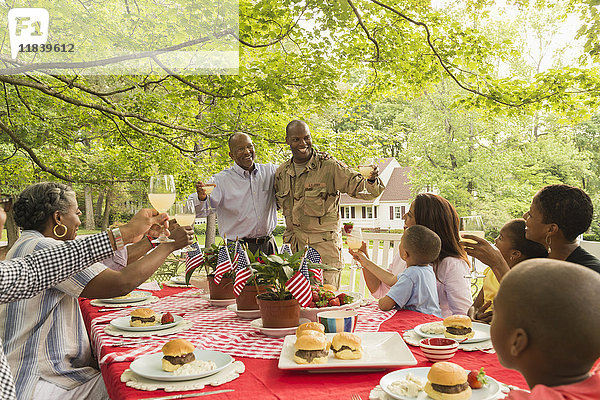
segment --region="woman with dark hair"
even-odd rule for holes
[[[0,306],[0,333],[6,354],[14,379],[18,398],[69,399],[103,399],[108,398],[103,381],[92,355],[89,340],[79,308],[78,297],[91,298],[108,298],[127,294],[148,278],[164,261],[172,251],[192,243],[193,231],[189,228],[176,227],[171,235],[175,241],[159,245],[147,255],[130,263],[119,271],[111,270],[101,263],[94,264],[32,298]],[[7,259],[19,257],[58,245],[66,241],[75,239],[81,212],[78,208],[75,193],[66,185],[48,182],[31,185],[22,192],[14,205],[15,222],[25,230],[7,255]],[[120,234],[118,228],[111,231],[116,241],[120,243]]]
[[[522,261],[532,258],[543,258],[547,257],[547,252],[544,246],[536,242],[527,239],[525,235],[525,220],[521,219],[513,219],[505,224],[501,229],[498,236],[495,240],[495,245],[497,250],[510,268]],[[493,309],[492,302],[498,290],[500,282],[503,276],[497,269],[494,264],[488,264],[490,266],[484,270],[485,277],[483,281],[483,286],[476,298],[473,305],[469,311],[469,316],[474,320],[490,323],[493,315]],[[466,251],[472,256],[479,258],[470,251],[470,242],[463,241]],[[490,244],[490,249],[493,249]]]
[[[430,193],[423,193],[416,196],[410,207],[409,211],[403,216],[405,223],[405,230],[414,225],[423,225],[432,230],[440,237],[442,245],[439,257],[433,264],[437,282],[438,295],[443,318],[455,314],[461,314],[466,315],[472,303],[472,296],[470,290],[470,281],[464,276],[470,274],[470,267],[466,253],[460,244],[459,227],[459,217],[455,209],[450,202],[441,196]],[[398,275],[405,268],[405,264],[393,263],[391,271],[385,270],[370,261],[366,253],[366,244],[362,245],[361,251],[350,253],[362,264],[366,284],[373,295],[378,298],[383,297],[396,281]]]
[[[600,260],[579,246],[577,242],[577,237],[588,229],[591,223],[593,215],[593,207],[590,197],[580,188],[562,184],[544,186],[534,197],[529,210],[523,216],[525,223],[525,237],[544,246],[548,254],[548,258],[572,262],[592,269],[600,273]],[[469,254],[479,259],[487,265],[493,265],[495,273],[499,280],[509,271],[510,267],[499,251],[495,249],[484,240],[470,235],[464,236],[478,243],[472,244],[464,243],[466,249]]]
[[[545,186],[534,196],[529,211],[522,216],[526,221],[526,237],[545,246],[548,252],[548,257],[559,260],[563,260],[579,264],[600,272],[600,260],[579,246],[577,242],[577,237],[586,231],[590,226],[593,216],[593,205],[589,196],[580,188],[562,184]]]

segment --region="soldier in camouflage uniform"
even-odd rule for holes
[[[303,121],[291,121],[286,128],[286,141],[292,152],[292,158],[278,167],[275,176],[275,190],[278,205],[286,219],[286,228],[283,238],[283,243],[290,243],[294,252],[302,249],[308,244],[319,252],[323,263],[338,268],[334,271],[324,271],[324,282],[339,287],[340,272],[342,267],[342,245],[340,215],[339,211],[340,193],[346,193],[353,197],[363,199],[374,199],[382,193],[385,187],[377,176],[379,171],[375,168],[368,181],[359,174],[332,158],[324,156],[313,149],[309,128]]]

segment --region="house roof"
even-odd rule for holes
[[[407,202],[411,196],[411,187],[409,183],[408,173],[410,172],[410,167],[395,167],[392,172],[388,181],[383,183],[387,185],[379,200],[381,202],[389,202],[394,201]],[[346,205],[359,204],[372,204],[374,200],[364,200],[353,198],[346,194],[342,194],[340,200],[340,204]],[[392,159],[386,159],[386,166],[390,161]],[[383,170],[380,163],[380,171]]]
[[[384,191],[380,197],[380,201],[408,201],[411,196],[411,188],[408,175],[410,171],[410,167],[396,167],[393,171]]]

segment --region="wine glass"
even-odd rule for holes
[[[210,199],[210,195],[216,186],[213,176],[206,181],[208,182],[203,185],[203,188],[207,196],[206,201],[206,209],[209,214],[213,214],[216,210],[211,204]]]
[[[479,237],[484,238],[485,235],[482,217],[480,216],[467,216],[460,218],[460,224],[459,233],[461,236],[465,234],[473,235]],[[472,257],[472,270],[470,274],[464,276],[466,278],[474,280],[485,277],[486,275],[480,274],[476,271],[475,264],[475,257]],[[472,240],[463,238],[462,240],[468,242],[475,242]]]
[[[362,236],[361,229],[357,227],[353,227],[351,231],[347,236],[347,240],[346,241],[350,250],[356,251],[360,249],[362,245],[363,240]],[[360,267],[354,256],[350,268],[352,269],[356,269]]]
[[[358,167],[360,173],[365,179],[369,179],[376,165],[376,159],[375,159],[371,157],[364,157],[366,158],[362,158]],[[366,194],[370,193],[368,192],[365,187],[360,193],[361,194]]]
[[[160,213],[166,213],[175,201],[176,193],[173,175],[155,175],[150,178],[150,186],[148,194],[151,205]],[[154,243],[173,242],[174,240],[167,238],[165,234],[164,228],[163,228],[159,237],[152,242]]]
[[[174,206],[174,215],[176,220],[179,225],[184,226],[189,226],[194,227],[196,216],[194,201],[192,200],[188,200],[184,201],[176,202]],[[189,251],[193,250],[193,247],[187,246],[181,250],[184,251]]]

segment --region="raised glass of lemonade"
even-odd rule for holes
[[[176,197],[176,193],[174,181],[174,177],[171,175],[155,175],[150,178],[150,186],[148,194],[151,205],[160,213],[167,213],[169,209],[173,204]],[[166,236],[163,228],[159,237],[153,241],[155,243],[172,242],[174,241]]]

